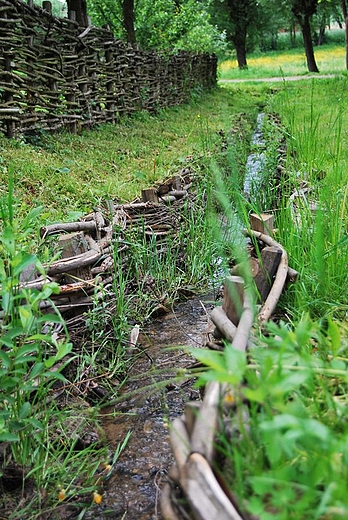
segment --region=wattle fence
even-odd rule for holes
[[[74,133],[101,123],[113,123],[118,121],[121,115],[128,115],[140,110],[155,111],[160,108],[179,104],[187,101],[194,90],[211,88],[216,85],[217,71],[217,59],[215,55],[180,52],[172,55],[137,50],[114,38],[109,30],[90,26],[86,29],[80,28],[77,22],[72,19],[53,17],[48,10],[27,4],[20,0],[0,0],[0,131],[10,137],[40,130],[54,132],[62,128],[67,128]],[[46,8],[50,2],[44,2]]]

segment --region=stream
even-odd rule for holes
[[[190,366],[195,360],[186,352],[185,347],[200,347],[208,327],[208,314],[214,306],[213,296],[209,294],[200,299],[198,297],[178,304],[173,311],[153,321],[139,336],[139,356],[132,370],[131,379],[123,389],[124,399],[115,406],[105,409],[102,424],[111,450],[115,450],[130,430],[132,432],[129,442],[114,466],[112,476],[105,485],[101,506],[95,506],[85,518],[96,519],[161,520],[160,505],[160,491],[173,461],[169,439],[169,424],[177,416],[182,414],[186,402],[200,399],[200,392],[193,387],[193,380],[175,384],[170,381],[178,369]],[[146,385],[153,385],[153,390],[141,391]]]
[[[110,407],[104,410],[102,424],[111,450],[115,450],[131,430],[131,436],[126,447],[114,465],[113,472],[104,489],[102,504],[93,508],[88,514],[87,519],[161,520],[160,492],[173,461],[169,437],[169,426],[173,419],[183,413],[186,401],[200,400],[200,392],[194,387],[194,380],[176,384],[171,381],[179,369],[189,367],[195,360],[187,352],[185,347],[201,347],[209,326],[208,314],[215,305],[213,294],[208,294],[201,299],[197,297],[186,301],[176,306],[174,311],[152,321],[150,325],[140,333],[138,347],[133,354],[139,354],[131,372],[131,379],[123,389],[124,399],[114,407]],[[265,143],[262,130],[265,114],[259,113],[251,142],[252,148],[247,160],[243,194],[252,201],[256,197],[257,189],[261,182],[265,163]],[[141,390],[151,384],[152,390]]]

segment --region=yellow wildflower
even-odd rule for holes
[[[95,491],[93,494],[93,499],[94,503],[99,504],[102,502],[102,495]]]
[[[66,491],[64,489],[60,489],[58,493],[58,499],[59,501],[63,501],[66,497]]]

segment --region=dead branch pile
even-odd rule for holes
[[[54,17],[45,9],[29,5],[20,0],[0,0],[0,99],[0,130],[9,137],[39,130],[54,132],[64,127],[73,132],[102,123],[117,121],[122,113],[127,115],[139,110],[155,111],[161,107],[179,104],[188,100],[193,88],[210,88],[216,85],[217,58],[213,55],[181,52],[174,55],[164,55],[159,53],[136,50],[113,37],[109,29],[101,29],[91,26],[84,30],[72,19]],[[45,2],[46,8],[50,2]]]
[[[78,328],[84,321],[82,314],[100,298],[105,298],[115,275],[119,269],[128,270],[131,262],[132,252],[129,236],[130,231],[134,238],[156,247],[157,255],[166,251],[166,239],[170,236],[175,237],[180,221],[180,208],[195,196],[188,192],[192,182],[192,172],[188,166],[174,177],[158,187],[143,190],[142,197],[130,203],[121,204],[108,200],[105,207],[86,215],[80,221],[54,224],[42,227],[40,233],[42,240],[55,234],[57,237],[56,250],[60,252],[59,259],[48,263],[45,267],[46,277],[38,276],[30,271],[24,274],[21,281],[26,288],[40,289],[49,281],[58,283],[60,287],[60,294],[51,296],[55,306],[62,314],[70,327]],[[51,302],[43,302],[42,309],[47,311],[51,306]]]

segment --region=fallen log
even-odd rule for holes
[[[206,386],[204,398],[194,423],[193,430],[191,437],[191,451],[199,453],[204,456],[209,463],[212,463],[214,452],[214,438],[216,433],[218,422],[218,407],[220,396],[220,384],[217,382],[209,382]]]
[[[48,275],[55,275],[64,273],[68,273],[70,271],[93,264],[101,258],[101,252],[99,247],[97,243],[90,237],[86,234],[85,238],[89,244],[90,249],[84,253],[74,256],[58,260],[50,265],[46,265],[44,266],[47,271]]]
[[[172,449],[175,461],[180,475],[184,469],[188,458],[191,451],[190,441],[185,423],[183,417],[177,417],[173,421],[170,432],[170,437]]]
[[[226,313],[222,307],[215,307],[211,312],[210,317],[214,324],[222,335],[228,342],[232,343],[236,332],[237,328],[228,317]]]
[[[172,506],[172,502],[171,495],[172,489],[169,483],[167,482],[164,486],[162,490],[161,497],[161,511],[164,519],[167,520],[182,520],[177,515],[174,510]]]

